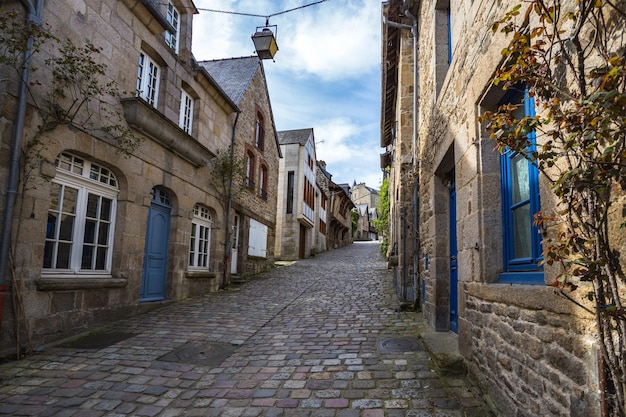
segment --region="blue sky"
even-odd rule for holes
[[[365,182],[370,187],[379,188],[382,176],[379,164],[379,155],[382,151],[379,145],[380,95],[380,17],[381,3],[377,0],[327,0],[318,4],[270,17],[269,25],[277,25],[277,41],[279,49],[274,62],[265,59],[264,64],[275,121],[278,131],[313,127],[315,133],[317,158],[325,161],[335,183]],[[193,0],[200,13],[194,17],[193,40],[193,52],[197,61],[254,55],[254,48],[251,38],[257,26],[264,26],[265,18],[213,12],[202,9],[211,9],[266,16],[317,2],[315,0]]]

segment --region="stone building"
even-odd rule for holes
[[[356,204],[366,204],[369,206],[367,207],[376,208],[379,196],[379,191],[373,188],[369,187],[364,183],[356,183],[356,180],[350,189],[350,193],[352,201]]]
[[[351,198],[352,202],[355,204],[359,218],[357,231],[354,231],[354,238],[362,240],[378,240],[378,233],[373,223],[377,216],[377,211],[376,211],[379,195],[379,191],[368,186],[364,183],[356,184],[355,181],[350,190]]]
[[[410,32],[389,24],[382,23],[382,75],[381,146],[385,149],[381,157],[381,167],[386,173],[389,183],[389,227],[389,246],[387,254],[391,265],[394,265],[396,284],[399,300],[404,303],[419,303],[418,259],[416,255],[418,248],[416,235],[419,231],[417,211],[417,184],[413,179],[417,164],[414,134],[417,130],[414,125],[413,110],[417,97],[414,89],[413,52],[413,39]],[[403,13],[402,1],[391,1],[382,3],[383,19],[388,20]]]
[[[258,273],[272,267],[274,260],[279,162],[281,155],[262,61],[256,56],[199,62],[224,90],[241,111],[237,122],[235,138],[235,151],[244,161],[245,175],[243,187],[235,187],[239,192],[234,193],[232,207],[235,211],[232,223],[233,235],[231,239],[230,273],[234,275],[246,276]]]
[[[337,184],[332,181],[329,185],[329,206],[330,218],[328,232],[328,247],[332,249],[345,246],[353,243],[352,224],[351,213],[355,206],[350,197],[350,187],[348,183]]]
[[[198,66],[191,52],[192,17],[197,11],[190,0],[159,3],[129,0],[94,0],[55,3],[22,1],[3,1],[3,10],[16,10],[21,18],[41,22],[56,36],[82,46],[86,39],[102,50],[95,59],[106,66],[107,81],[115,81],[124,95],[121,102],[116,99],[93,100],[71,121],[43,129],[40,109],[45,108],[53,75],[45,60],[57,56],[58,50],[52,43],[33,53],[30,83],[11,75],[0,82],[4,102],[0,107],[1,154],[0,177],[3,189],[14,190],[15,206],[3,192],[2,216],[12,227],[2,229],[10,236],[10,252],[2,255],[5,274],[1,277],[0,288],[6,289],[0,335],[0,354],[5,355],[44,344],[106,322],[145,311],[160,303],[218,289],[223,273],[225,232],[225,203],[209,180],[212,159],[231,145],[238,113],[242,111],[204,67]],[[275,146],[273,121],[259,65],[249,93],[239,101],[247,109],[250,101],[258,100],[260,111],[265,118],[267,154],[258,154],[269,170],[277,166],[278,150]],[[130,130],[141,141],[126,155],[120,152],[121,143],[98,126],[103,111],[121,115],[117,127]],[[271,239],[271,203],[254,217],[242,199],[233,206],[244,216],[268,227],[268,243]],[[273,199],[276,194],[275,180],[268,175],[265,188],[256,189]],[[253,132],[254,113],[240,116],[244,132]],[[70,89],[55,104],[58,112],[68,105]],[[15,171],[21,176],[19,186],[14,188],[10,176]],[[14,74],[10,67],[2,67],[3,74]],[[262,195],[251,204],[266,202]],[[9,155],[18,154],[17,164]]]
[[[326,161],[317,161],[316,180],[317,186],[320,192],[319,206],[317,212],[318,212],[316,224],[317,236],[316,246],[318,253],[332,248],[329,244],[328,223],[331,220],[329,206],[330,186],[332,182],[332,175],[326,169]]]
[[[316,209],[319,205],[320,193],[317,183],[316,173],[317,169],[314,133],[313,128],[278,131],[278,139],[283,157],[279,163],[279,172],[276,239],[275,254],[276,258],[284,260],[290,260],[307,258],[316,253],[317,232],[315,228],[317,215]]]
[[[553,201],[548,185],[525,160],[514,165],[508,155],[501,156],[478,122],[479,115],[512,98],[491,82],[494,73],[504,63],[501,52],[509,43],[502,33],[492,31],[490,25],[520,2],[479,0],[432,0],[412,1],[390,0],[382,4],[382,64],[381,165],[389,177],[390,215],[390,260],[394,261],[403,301],[413,301],[421,308],[428,324],[438,331],[456,333],[458,347],[472,373],[489,394],[502,415],[601,416],[600,365],[593,316],[559,295],[551,286],[558,272],[553,268],[541,266],[541,237],[531,218],[538,206],[549,209]],[[510,202],[512,188],[527,190],[528,202],[523,215]],[[510,252],[512,242],[525,253],[522,257]],[[513,168],[525,173],[511,183]],[[511,218],[519,219],[514,228],[509,222]],[[514,100],[527,100],[522,94]]]

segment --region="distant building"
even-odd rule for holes
[[[357,184],[355,180],[350,190],[351,198],[355,205],[362,204],[367,204],[371,208],[376,208],[379,196],[379,190],[369,187],[365,183],[361,183]]]
[[[289,260],[307,258],[317,252],[316,240],[316,199],[320,198],[320,193],[316,179],[316,157],[314,133],[312,128],[301,129],[278,132],[278,138],[283,156],[279,164],[279,173],[277,215],[277,237],[275,245],[275,254],[278,259]]]
[[[350,187],[348,183],[337,184],[330,182],[330,203],[329,244],[329,248],[337,248],[353,243],[352,225],[351,212],[355,207],[350,198]]]
[[[363,183],[356,184],[356,180],[350,190],[351,198],[356,207],[356,211],[359,217],[357,230],[353,231],[354,239],[363,240],[378,240],[378,234],[373,222],[378,218],[376,209],[379,196],[379,191],[367,186]]]

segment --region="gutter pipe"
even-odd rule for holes
[[[222,288],[226,288],[228,281],[228,276],[230,253],[229,255],[230,247],[230,213],[232,205],[232,197],[233,175],[231,174],[229,178],[225,220],[225,232],[224,255]],[[236,117],[234,122],[230,150],[230,162],[232,167],[234,160],[235,146],[237,126],[238,121],[241,111],[236,111]]]
[[[9,165],[9,172],[5,203],[4,218],[0,243],[0,330],[2,325],[4,299],[6,291],[5,275],[7,271],[11,239],[12,235],[13,217],[19,181],[20,160],[22,144],[24,133],[25,118],[27,105],[28,87],[30,81],[31,61],[34,39],[31,35],[27,41],[18,95],[18,100],[13,128],[11,155]],[[42,13],[44,0],[37,0],[36,6],[29,0],[20,0],[27,12],[26,21],[39,26],[42,24]]]
[[[419,116],[418,105],[419,96],[418,61],[418,19],[410,13],[410,11],[406,4],[408,0],[404,0],[405,10],[405,16],[412,20],[412,25],[411,29],[414,40],[414,48],[413,52],[414,64],[414,77],[413,106],[413,138],[414,154],[413,167],[414,173],[413,196],[413,205],[414,211],[413,216],[414,226],[413,253],[414,287],[415,295],[414,308],[418,309],[422,301],[421,286],[421,271],[419,258],[420,242],[420,226],[419,222],[420,208],[419,192],[420,182],[420,176],[418,160],[419,155],[419,151],[418,132],[417,134]]]
[[[414,174],[413,201],[413,228],[415,235],[413,241],[413,255],[414,279],[413,284],[415,297],[414,304],[414,308],[418,308],[421,303],[421,295],[420,278],[421,274],[419,258],[419,178],[419,166],[417,160],[419,153],[417,127],[418,129],[418,33],[418,19],[412,15],[407,4],[407,0],[403,0],[403,4],[405,8],[404,15],[412,21],[412,25],[408,25],[388,20],[383,14],[383,23],[389,26],[407,30],[411,30],[414,39],[413,46],[413,60],[414,65],[413,72],[414,77],[413,82],[414,86],[413,97],[413,166]],[[403,259],[403,283],[404,285],[406,274],[406,268],[405,259]],[[417,7],[419,7],[419,1],[417,1]]]

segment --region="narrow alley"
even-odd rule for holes
[[[477,390],[463,377],[440,377],[432,370],[429,353],[424,349],[417,330],[420,317],[416,312],[400,312],[394,294],[392,272],[386,269],[376,242],[355,244],[261,274],[246,283],[227,290],[182,302],[173,303],[145,315],[113,324],[88,337],[49,347],[26,359],[0,365],[0,415],[25,416],[239,416],[440,417],[490,416]]]

